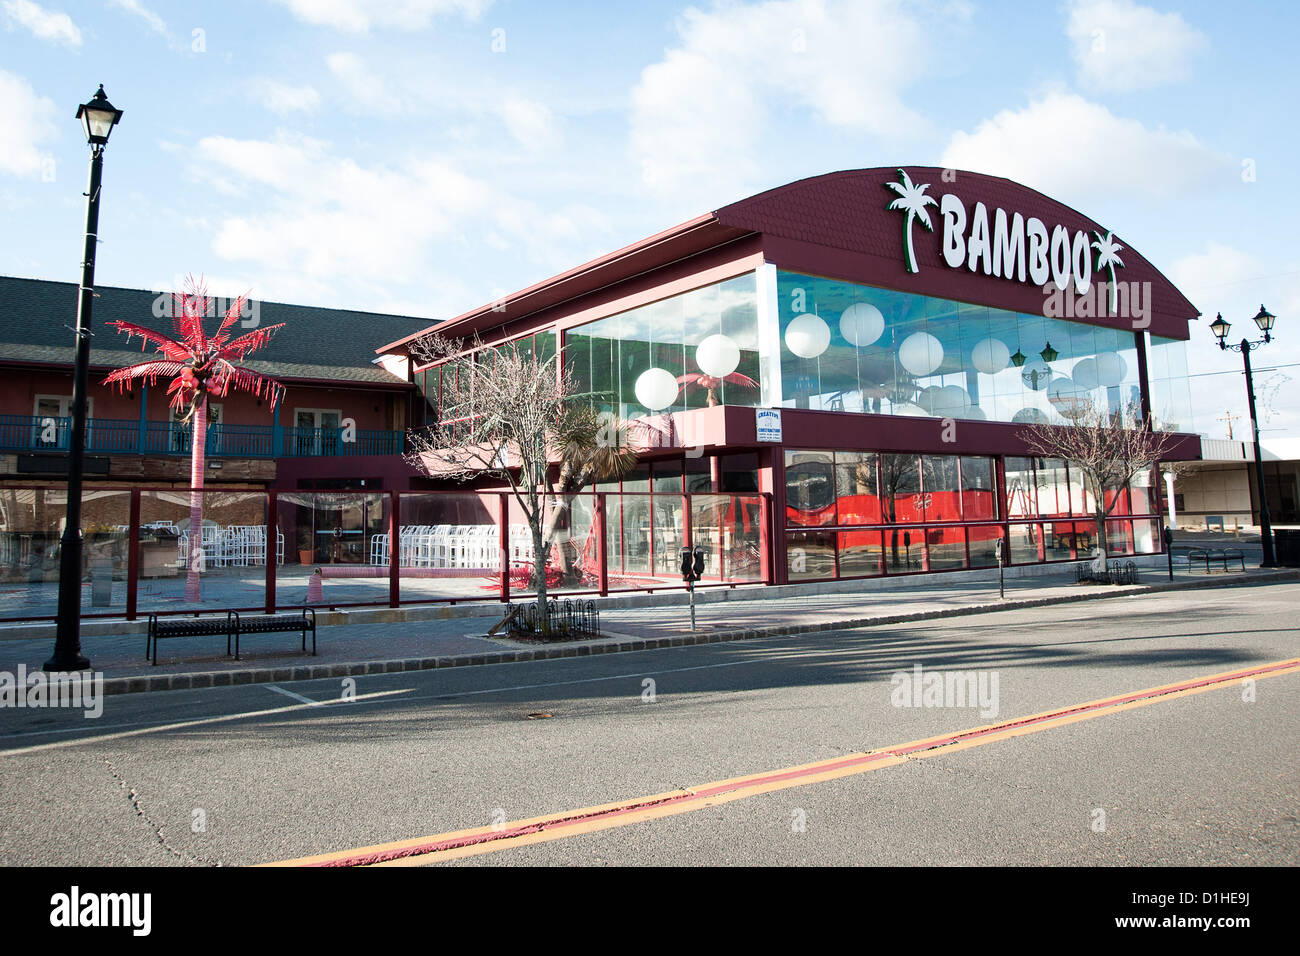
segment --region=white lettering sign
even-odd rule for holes
[[[1115,268],[1124,266],[1117,253],[1123,248],[1110,232],[1093,231],[1093,241],[1085,230],[1072,230],[1059,223],[1050,228],[1039,219],[995,207],[991,212],[984,202],[976,202],[970,210],[954,193],[945,193],[937,199],[926,194],[931,184],[914,183],[903,169],[899,169],[899,182],[884,183],[898,195],[886,208],[904,213],[904,259],[908,272],[918,272],[912,234],[915,223],[932,232],[926,205],[938,205],[943,228],[938,238],[940,257],[946,266],[1023,283],[1027,281],[1040,288],[1050,283],[1063,293],[1072,285],[1076,295],[1088,295],[1094,270],[1109,272],[1111,312],[1115,312]]]

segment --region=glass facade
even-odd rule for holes
[[[565,362],[582,392],[590,393],[598,407],[630,420],[650,412],[667,413],[720,404],[752,406],[760,403],[760,384],[756,276],[749,273],[569,330],[565,333]],[[657,369],[664,384],[656,390],[645,376]]]
[[[1141,398],[1134,333],[775,269],[774,291],[761,269],[566,330],[564,360],[577,385],[599,407],[628,419],[718,405],[756,406],[767,402],[793,408],[1020,423],[1067,423],[1066,413],[1086,402],[1113,412]],[[1193,431],[1185,342],[1152,336],[1148,350],[1151,409],[1158,423],[1173,430]],[[438,415],[441,371],[435,367],[415,373],[430,416]],[[555,352],[555,333],[547,331],[525,339],[525,349],[548,357]],[[774,309],[760,308],[760,298],[775,294]]]
[[[781,388],[784,407],[1025,423],[1035,421],[1065,423],[1061,412],[1086,399],[1113,411],[1140,398],[1136,349],[1133,333],[778,270]],[[1170,405],[1178,380],[1176,344],[1161,339]]]
[[[578,387],[599,408],[628,420],[719,405],[756,406],[1017,423],[1068,424],[1070,412],[1084,402],[1112,412],[1141,401],[1137,344],[1133,332],[783,271],[769,266],[563,331],[564,360]],[[784,466],[785,510],[774,516],[773,531],[784,538],[787,580],[798,581],[996,566],[996,542],[1004,539],[1009,564],[1085,558],[1097,544],[1093,502],[1079,472],[1061,460],[993,456],[962,445],[963,455],[772,448]],[[674,576],[678,551],[691,525],[710,526],[717,565],[744,579],[755,559],[760,477],[769,459],[745,447],[697,458],[643,462],[620,481],[599,483],[591,490],[611,493],[609,524],[610,572],[630,586]],[[1192,431],[1185,342],[1151,336],[1147,350],[1152,413],[1165,428]],[[1115,494],[1105,533],[1111,555],[1153,553],[1159,550],[1158,498],[1145,475]],[[416,373],[433,415],[437,413],[438,368]],[[683,496],[730,495],[725,507],[708,504],[695,516]],[[549,356],[556,345],[553,333],[541,332],[532,346]]]
[[[1148,351],[1148,375],[1152,416],[1157,428],[1186,433],[1197,432],[1192,410],[1185,341],[1151,336]]]
[[[989,566],[994,542],[1000,534],[994,463],[989,457],[870,453],[857,451],[785,451],[785,466],[787,571],[791,581]]]
[[[996,541],[1007,535],[1009,564],[1029,564],[1086,557],[1097,544],[1092,495],[1085,492],[1080,473],[1062,460],[1008,457],[1002,460],[1006,482],[1001,496],[997,490],[998,460],[987,456],[929,455],[787,449],[784,453],[786,506],[786,565],[790,581],[856,577],[996,566]],[[1150,474],[1141,474],[1127,488],[1108,493],[1107,550],[1112,555],[1149,554],[1159,551],[1158,525]]]

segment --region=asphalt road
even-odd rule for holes
[[[339,680],[109,697],[98,720],[61,710],[0,709],[0,864],[167,865],[268,862],[527,819],[861,752],[1163,685],[1300,657],[1300,583],[1154,595],[886,627],[592,657],[357,678],[352,702]],[[1300,857],[1300,673],[1257,680],[1252,701],[1238,682],[1032,733],[644,822],[528,845],[497,841],[490,852],[457,862],[484,865],[537,864],[1296,864]],[[930,670],[997,677],[996,718],[970,706],[895,707],[892,675]]]

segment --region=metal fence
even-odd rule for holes
[[[571,601],[575,596],[684,588],[678,566],[681,547],[703,547],[707,557],[703,587],[769,583],[770,498],[756,494],[683,494],[583,493],[551,500],[547,507],[544,548],[539,558],[528,521],[511,495],[501,492],[425,491],[381,492],[267,491],[87,485],[83,491],[82,615],[134,619],[150,614],[186,614],[220,610],[275,610],[308,604],[321,607],[390,606],[424,603],[509,602],[535,595],[544,574],[549,596]],[[57,614],[60,539],[67,495],[63,486],[0,486],[0,621],[51,620]]]

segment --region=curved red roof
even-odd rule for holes
[[[890,166],[834,172],[796,181],[727,205],[439,324],[381,347],[377,352],[399,351],[413,339],[433,329],[457,335],[472,335],[508,323],[525,323],[529,316],[748,236],[758,236],[764,260],[785,269],[1032,314],[1043,314],[1046,299],[1042,287],[945,265],[940,254],[942,219],[936,206],[929,207],[934,233],[915,225],[912,236],[919,272],[908,273],[903,250],[903,213],[887,208],[896,195],[885,183],[898,180],[900,167]],[[968,211],[983,202],[991,218],[996,208],[1042,220],[1049,232],[1059,224],[1070,231],[1109,232],[1108,228],[1066,205],[1010,180],[978,173],[922,166],[902,167],[916,184],[928,184],[931,197],[954,193]],[[1114,234],[1123,247],[1117,279],[1142,285],[1152,335],[1188,339],[1187,322],[1201,314],[1158,269],[1124,242],[1122,229]],[[1080,320],[1114,328],[1134,329],[1132,319],[1101,315]]]

